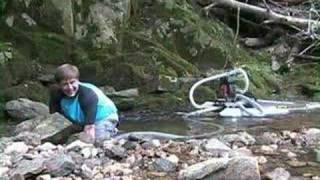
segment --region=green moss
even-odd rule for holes
[[[171,110],[174,108],[175,108],[184,103],[184,100],[177,96],[173,94],[167,93],[162,93],[164,94],[152,95],[147,95],[139,97],[136,101],[136,108],[150,109],[154,110],[158,109],[165,110]]]
[[[31,82],[27,82],[22,84],[8,88],[4,89],[1,96],[3,97],[4,101],[15,100],[13,99],[22,98],[27,98],[36,101],[38,101],[46,103],[48,102],[48,93],[47,89],[40,84],[39,83]]]
[[[33,50],[36,54],[37,52],[36,57],[38,57],[40,62],[45,63],[55,63],[63,61],[67,52],[70,47],[71,49],[71,42],[64,36],[53,33],[41,32],[35,32],[30,34],[35,49]]]

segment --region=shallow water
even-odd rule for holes
[[[269,131],[291,130],[300,129],[303,127],[311,127],[320,128],[320,111],[309,111],[311,112],[299,113],[295,113],[288,115],[274,117],[264,118],[232,118],[210,117],[198,117],[190,119],[185,119],[180,116],[173,113],[163,113],[160,115],[158,114],[148,113],[136,115],[126,115],[120,126],[120,130],[127,132],[128,131],[158,131],[186,135],[191,135],[203,133],[212,131],[218,129],[214,126],[210,126],[210,124],[218,124],[224,126],[226,132],[234,132],[238,131],[245,130],[254,134],[262,131],[260,130]]]

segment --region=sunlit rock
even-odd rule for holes
[[[13,143],[6,147],[5,151],[3,151],[7,154],[15,153],[19,153],[23,154],[27,152],[29,149],[29,147],[24,143],[26,142],[13,142]]]
[[[39,116],[33,119],[28,120],[21,123],[16,126],[15,131],[17,134],[24,131],[27,131],[39,134],[42,140],[58,141],[65,140],[65,136],[69,136],[70,134],[69,130],[66,128],[71,127],[72,123],[64,117],[58,113],[54,113],[46,116]]]

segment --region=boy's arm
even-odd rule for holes
[[[85,88],[86,89],[81,89],[79,96],[79,98],[80,104],[84,114],[85,120],[84,118],[85,122],[84,132],[92,137],[94,137],[95,133],[95,129],[94,124],[96,116],[97,110],[98,98],[96,94],[91,89]]]

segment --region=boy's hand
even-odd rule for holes
[[[95,137],[95,125],[93,124],[91,125],[87,125],[84,127],[84,131],[85,133],[86,134],[90,137],[94,139]]]

